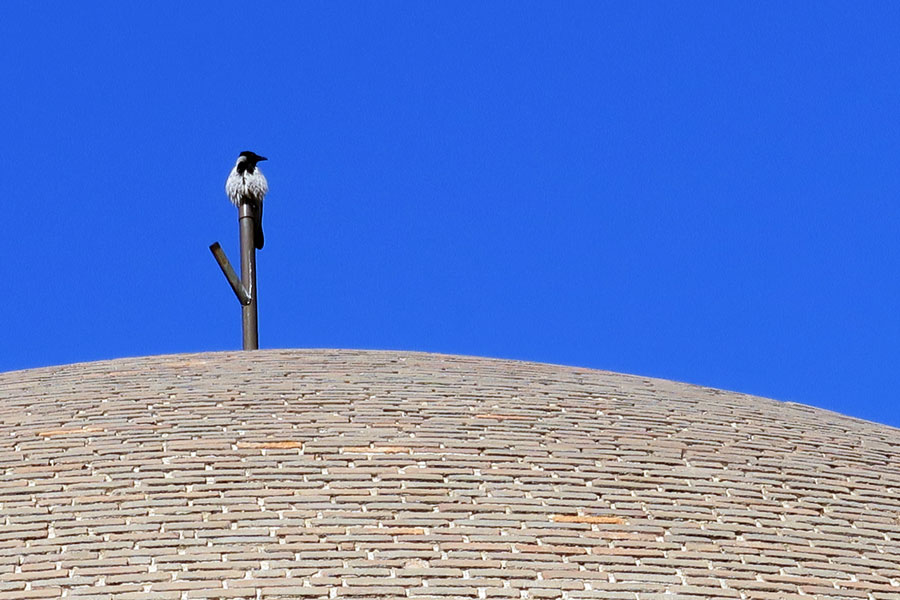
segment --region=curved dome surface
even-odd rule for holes
[[[400,352],[291,350],[198,354],[126,359],[0,374],[0,599],[50,598],[117,599],[405,597],[409,598],[800,599],[817,598],[900,599],[900,438],[898,430],[805,406],[683,384],[578,368],[488,359]]]

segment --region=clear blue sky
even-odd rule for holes
[[[224,193],[223,182],[239,151],[249,149],[267,156],[266,246],[259,256],[261,346],[405,349],[528,359],[651,375],[805,403],[900,426],[900,4],[893,2],[752,3],[720,2],[409,2],[299,3],[13,3],[4,6],[0,30],[0,134],[5,232],[0,238],[4,309],[0,370],[127,356],[240,348],[240,308],[206,247],[217,239],[237,262],[237,215]]]

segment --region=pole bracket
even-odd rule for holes
[[[252,299],[250,294],[242,284],[219,243],[215,241],[209,248],[234,292],[241,305],[246,306],[250,305]]]

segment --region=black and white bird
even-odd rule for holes
[[[240,207],[241,203],[250,203],[253,207],[256,216],[254,237],[256,249],[262,249],[264,242],[262,223],[263,200],[268,191],[268,186],[266,178],[256,164],[267,159],[250,151],[242,151],[238,158],[226,181],[225,188],[227,195],[234,205]]]

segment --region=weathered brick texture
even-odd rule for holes
[[[148,357],[0,373],[0,599],[56,598],[91,599],[467,598],[744,599],[841,598],[900,599],[900,431],[813,408],[671,382],[568,367],[475,358],[395,352],[289,350]]]

